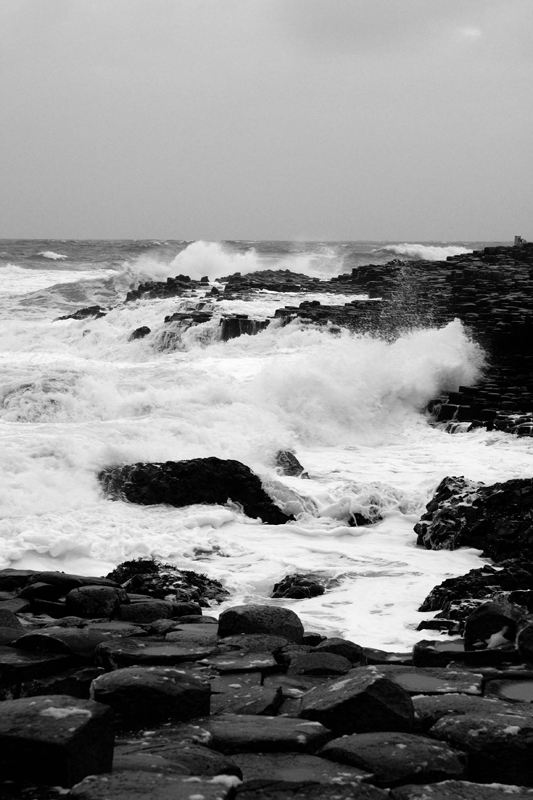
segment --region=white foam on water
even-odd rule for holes
[[[417,606],[436,583],[481,564],[476,551],[430,552],[416,547],[413,527],[441,478],[459,474],[488,483],[531,474],[533,443],[507,435],[480,430],[453,436],[428,426],[422,408],[438,393],[476,380],[484,360],[458,320],[440,329],[412,330],[390,343],[369,336],[337,334],[298,322],[224,342],[218,338],[218,318],[179,333],[173,347],[161,350],[165,316],[194,303],[185,297],[119,305],[101,319],[53,321],[45,311],[30,324],[17,317],[2,323],[2,351],[0,355],[0,469],[0,566],[64,570],[101,576],[124,559],[151,555],[220,579],[232,593],[227,605],[243,602],[271,602],[292,607],[309,627],[348,636],[366,646],[402,649],[419,639]],[[296,520],[284,526],[266,526],[245,517],[237,507],[193,506],[182,509],[138,506],[104,498],[97,477],[99,469],[116,464],[213,456],[240,459],[261,475],[269,492]],[[333,583],[324,596],[303,601],[269,600],[273,584],[294,571],[316,573]],[[255,301],[209,301],[215,311],[270,316],[274,308],[293,301],[264,293]],[[309,481],[277,475],[274,465],[276,450],[292,448],[310,475]],[[379,514],[383,521],[367,527],[349,528],[348,517],[354,512]],[[141,340],[128,341],[132,330],[147,324],[153,332]]]
[[[38,253],[38,255],[44,258],[52,260],[67,260],[68,256],[51,251],[43,251]]]
[[[404,243],[402,244],[387,245],[382,248],[400,256],[406,256],[410,258],[433,261],[444,260],[449,256],[469,253],[473,251],[462,246],[452,245],[432,245],[413,243]]]

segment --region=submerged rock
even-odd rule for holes
[[[209,457],[176,462],[170,461],[162,463],[138,463],[121,467],[106,468],[98,476],[107,494],[116,499],[123,499],[144,505],[165,504],[180,507],[197,504],[208,504],[225,505],[229,502],[240,505],[247,516],[260,519],[267,524],[284,524],[293,518],[284,514],[264,491],[259,477],[243,464],[234,460]]]

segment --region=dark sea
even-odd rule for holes
[[[220,317],[233,312],[267,320],[277,308],[311,299],[334,305],[351,301],[354,294],[262,292],[232,300],[204,295],[226,275],[284,268],[325,280],[368,263],[384,264],[394,258],[437,260],[493,243],[485,242],[247,242],[0,240],[0,567],[55,569],[101,576],[125,559],[152,556],[221,579],[232,597],[212,613],[241,602],[280,603],[294,607],[308,628],[346,637],[362,645],[400,651],[418,641],[419,603],[436,583],[482,564],[477,550],[427,551],[416,547],[413,529],[439,481],[450,474],[490,483],[530,474],[533,440],[482,429],[451,435],[431,424],[424,408],[437,394],[480,379],[484,356],[458,319],[441,328],[408,328],[394,341],[345,331],[338,334],[297,321],[283,327],[275,321],[259,334],[221,341]],[[117,464],[207,457],[236,458],[257,471],[275,502],[297,519],[283,526],[268,526],[246,517],[238,506],[138,506],[105,498],[96,477],[102,468]],[[127,292],[145,280],[165,281],[179,273],[210,282],[179,297],[123,303]],[[330,590],[317,599],[273,601],[269,597],[274,583],[293,571],[326,578]],[[208,321],[169,338],[163,318],[179,311],[191,311],[199,301],[214,314]],[[274,464],[279,449],[292,449],[309,474],[309,480],[279,475]],[[108,314],[99,318],[56,320],[91,304],[104,307]],[[348,518],[357,511],[366,516],[379,513],[381,523],[350,528]],[[146,338],[130,341],[131,332],[144,325],[152,330]]]

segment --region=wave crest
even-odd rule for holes
[[[381,248],[401,256],[406,256],[411,259],[435,261],[444,260],[449,256],[469,253],[473,250],[461,246],[451,245],[442,246],[413,243],[402,243],[404,244],[388,245]]]
[[[37,255],[47,259],[54,260],[65,260],[69,257],[67,255],[56,253],[53,251],[40,251]]]

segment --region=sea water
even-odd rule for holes
[[[456,474],[488,483],[532,475],[533,442],[500,432],[475,431],[451,435],[431,424],[424,406],[440,392],[477,381],[486,369],[485,356],[458,319],[441,328],[404,328],[394,341],[294,322],[284,327],[276,321],[260,334],[220,341],[220,314],[245,313],[257,319],[269,319],[277,308],[315,298],[326,304],[350,302],[354,295],[261,292],[239,300],[191,296],[123,303],[127,291],[145,280],[162,280],[178,274],[209,278],[212,287],[224,275],[283,268],[325,279],[366,263],[383,263],[395,257],[437,259],[476,248],[480,243],[129,242],[4,241],[0,241],[0,567],[54,569],[102,576],[123,560],[150,556],[215,577],[231,592],[229,601],[209,611],[216,615],[227,606],[242,603],[278,603],[295,609],[308,629],[349,638],[364,646],[403,651],[421,638],[439,638],[439,633],[415,630],[424,617],[417,608],[435,584],[484,564],[478,550],[430,551],[417,547],[413,528],[442,477]],[[103,467],[134,462],[176,460],[211,456],[238,459],[258,473],[272,498],[296,520],[282,526],[265,525],[246,517],[238,506],[139,506],[105,498],[96,476]],[[304,600],[271,600],[272,585],[293,572],[315,575],[329,587],[323,596]],[[192,309],[200,298],[213,313],[213,319],[170,337],[164,316]],[[306,470],[309,480],[278,475],[274,460],[279,449],[292,449]],[[105,317],[76,320],[55,318],[96,303],[110,310]],[[353,512],[382,518],[377,524],[350,528],[348,521]],[[130,342],[130,333],[142,325],[152,329],[148,337]]]

